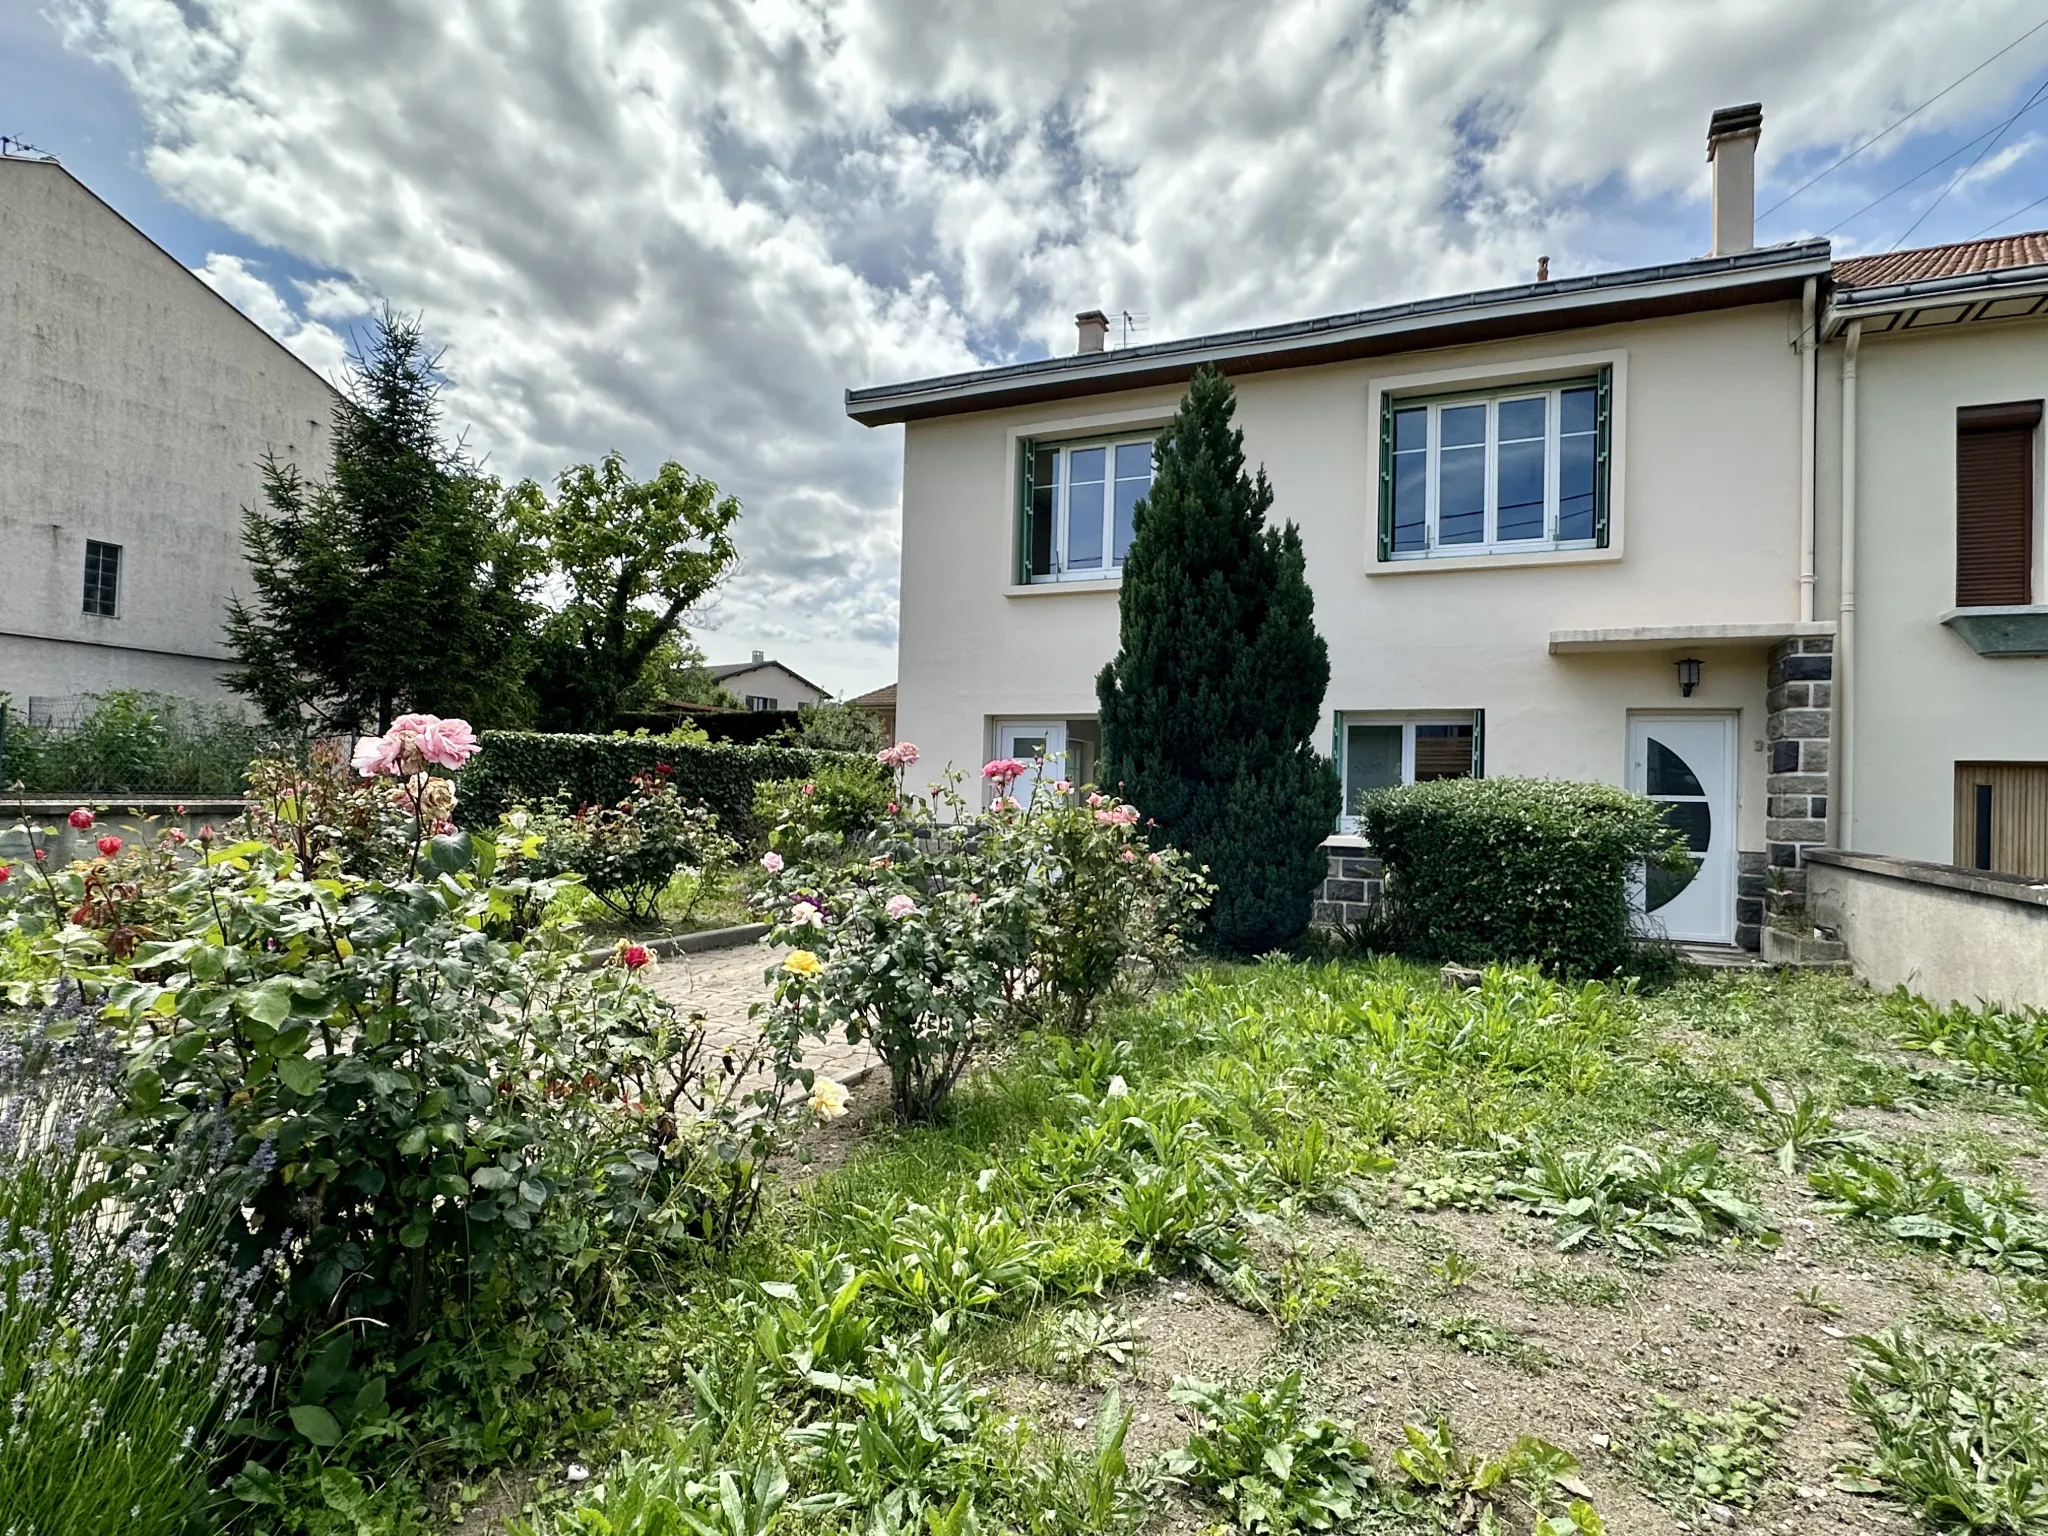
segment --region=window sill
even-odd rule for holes
[[[1940,622],[1958,634],[1978,655],[1994,658],[2048,657],[2048,605],[1955,608],[1942,616]]]
[[[1003,595],[1012,598],[1030,598],[1091,593],[1116,592],[1121,588],[1121,576],[1103,579],[1063,581],[1050,581],[1008,586]]]
[[[1452,571],[1522,568],[1551,565],[1568,565],[1612,562],[1622,559],[1622,549],[1617,544],[1604,548],[1534,551],[1527,553],[1495,553],[1465,556],[1431,556],[1404,559],[1370,560],[1365,573],[1371,577],[1412,575]]]

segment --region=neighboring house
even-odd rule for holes
[[[55,161],[0,157],[0,459],[0,544],[8,565],[0,587],[0,689],[32,717],[84,693],[131,687],[201,698],[221,697],[220,676],[229,659],[222,626],[228,598],[249,592],[240,534],[243,507],[261,502],[260,460],[273,453],[314,477],[326,473],[328,430],[337,395],[328,383],[119,215]]]
[[[892,683],[847,700],[848,706],[871,717],[885,739],[892,743],[899,739],[896,734],[896,685]]]
[[[763,652],[756,650],[748,663],[710,666],[712,680],[740,700],[749,711],[789,711],[826,702],[831,695],[781,663],[766,659]]]
[[[1276,516],[1299,524],[1333,673],[1325,705],[1345,796],[1323,916],[1352,916],[1377,890],[1355,834],[1359,795],[1386,784],[1471,774],[1552,776],[1622,783],[1665,801],[1695,849],[1691,876],[1653,879],[1645,904],[1675,939],[1756,945],[1770,866],[1796,886],[1805,849],[1838,837],[1831,684],[1839,589],[1839,475],[1816,445],[1840,442],[1832,365],[1862,280],[1820,240],[1753,248],[1753,160],[1762,110],[1747,106],[1713,116],[1714,250],[1698,259],[1417,302],[1292,324],[1105,351],[1099,313],[1082,314],[1077,355],[847,393],[848,414],[865,424],[905,423],[899,730],[934,764],[1043,753],[1075,780],[1094,775],[1100,748],[1094,678],[1116,647],[1118,571],[1151,470],[1150,446],[1196,365],[1214,363],[1233,378],[1248,458],[1273,480]],[[1855,831],[1925,852],[1956,810],[1961,758],[2048,764],[2048,679],[2026,664],[1981,661],[1917,594],[1909,602],[1877,578],[1893,561],[1935,587],[1953,579],[1950,534],[1957,407],[2037,399],[2048,392],[2048,327],[2028,321],[1957,327],[1941,341],[1867,338],[1863,401],[1870,484],[1860,526],[1869,565],[1855,662],[1865,679],[1849,755]],[[1954,349],[1940,385],[1911,383],[1929,349]]]

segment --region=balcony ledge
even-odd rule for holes
[[[1944,614],[1939,621],[1959,635],[1978,655],[1995,658],[2048,657],[2048,605],[1955,608]]]
[[[1786,621],[1758,623],[1706,624],[1556,630],[1550,631],[1548,650],[1553,655],[1608,652],[1653,651],[1715,647],[1758,647],[1793,638],[1831,636],[1837,631],[1832,621]]]

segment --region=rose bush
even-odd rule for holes
[[[918,756],[913,745],[900,742],[877,756],[899,781],[883,818],[852,857],[845,837],[795,810],[773,829],[754,905],[770,926],[769,942],[799,946],[770,977],[776,996],[756,1010],[769,1029],[789,1038],[838,1035],[873,1044],[890,1076],[892,1104],[900,1120],[934,1116],[980,1047],[998,1028],[1027,1018],[1083,1030],[1134,959],[1162,968],[1174,959],[1209,887],[1176,853],[1146,847],[1135,809],[1095,792],[1075,803],[1066,784],[1042,784],[1028,807],[1008,794],[1025,765],[999,758],[982,771],[996,792],[989,810],[971,814],[951,778],[917,797],[901,781]]]
[[[716,815],[701,804],[685,805],[663,764],[654,770],[634,777],[630,792],[612,807],[584,807],[571,814],[562,800],[549,801],[532,814],[531,830],[542,839],[535,869],[549,875],[574,874],[612,913],[631,923],[647,923],[659,915],[661,901],[679,874],[689,877],[687,897],[676,917],[685,917],[707,888],[730,868],[738,848],[720,829]]]
[[[544,923],[516,941],[502,936],[508,912],[545,903],[565,882],[502,871],[496,843],[436,828],[436,767],[462,750],[458,733],[421,728],[394,752],[358,749],[374,789],[337,781],[338,762],[283,774],[242,838],[128,849],[0,885],[0,937],[33,958],[3,982],[15,1005],[35,1005],[78,987],[125,1049],[122,1099],[102,1139],[112,1187],[143,1208],[167,1196],[158,1186],[172,1148],[197,1137],[265,1173],[245,1198],[244,1246],[278,1251],[285,1280],[275,1349],[287,1364],[338,1324],[418,1372],[476,1333],[479,1318],[549,1331],[628,1284],[633,1266],[680,1242],[731,1245],[756,1215],[792,1068],[767,1045],[751,1061],[706,1049],[701,1020],[687,1019],[637,984],[631,951],[590,968],[574,931]],[[409,831],[367,871],[350,863],[355,834],[398,823]]]

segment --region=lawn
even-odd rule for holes
[[[898,1131],[872,1091],[792,1162],[769,1216],[733,1256],[637,1296],[582,1391],[615,1390],[579,1446],[537,1478],[460,1485],[471,1509],[453,1528],[540,1533],[1224,1530],[1663,1532],[1731,1527],[1806,1533],[1912,1531],[1915,1513],[1960,1528],[2024,1531],[2048,1524],[2048,1424],[2035,1372],[2047,1303],[2038,1074],[2047,1058],[2038,1028],[1878,999],[1839,977],[1719,973],[1648,995],[1500,970],[1466,993],[1397,961],[1201,967],[1077,1041],[1025,1037],[962,1086],[943,1125]]]

